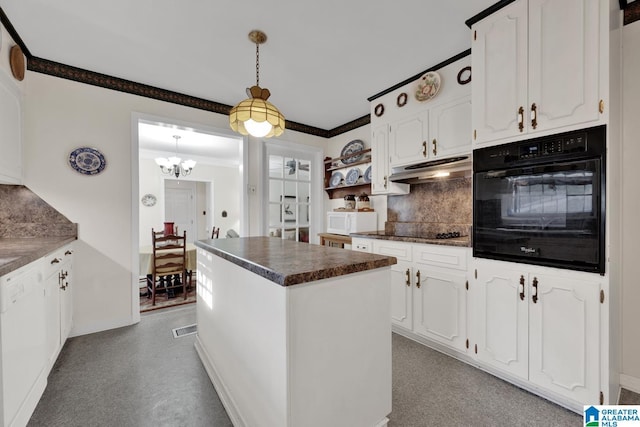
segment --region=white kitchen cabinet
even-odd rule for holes
[[[386,123],[373,128],[372,135],[371,151],[372,155],[372,174],[371,191],[373,195],[392,194],[409,194],[409,184],[395,183],[388,180],[390,164],[389,161],[389,127]]]
[[[4,70],[0,68],[0,177],[0,183],[15,184],[20,184],[22,181],[22,150],[21,146],[22,124],[22,96],[19,89],[13,80]]]
[[[44,283],[46,330],[46,356],[49,369],[52,367],[69,334],[72,323],[72,300],[71,289],[73,265],[73,250],[72,245],[68,245],[46,256],[44,260]]]
[[[20,268],[0,278],[0,347],[1,351],[0,392],[0,421],[2,426],[26,425],[46,386],[45,357],[45,300],[43,294],[43,282],[40,262],[36,261]]]
[[[418,114],[409,117],[403,118],[390,124],[389,129],[390,134],[389,141],[389,150],[390,166],[405,165],[427,160],[429,156],[428,144],[429,134],[429,111],[426,110]]]
[[[429,156],[433,159],[449,157],[458,154],[469,154],[471,150],[471,131],[472,109],[470,95],[450,102],[444,103],[433,108],[429,112],[429,142],[428,146]]]
[[[481,362],[506,373],[516,376],[556,395],[572,400],[580,405],[597,404],[600,398],[600,299],[601,285],[599,279],[585,273],[573,273],[554,274],[556,270],[492,261],[483,260],[477,263],[477,278],[472,292],[474,303],[474,324],[476,329],[473,335],[474,351]]]
[[[483,143],[595,121],[600,118],[600,90],[599,86],[600,52],[600,2],[593,0],[572,0],[560,1],[538,0],[518,0],[475,24],[472,28],[472,67],[473,71],[472,120],[475,143]]]
[[[373,253],[391,256],[398,258],[398,263],[392,267],[391,290],[391,321],[394,328],[401,328],[408,334],[434,341],[459,351],[466,351],[466,274],[468,250],[464,248],[449,247],[442,245],[419,244],[384,240],[373,240]]]
[[[372,243],[371,239],[360,238],[356,237],[352,237],[352,239],[351,246],[352,250],[357,251],[368,253],[372,253]]]

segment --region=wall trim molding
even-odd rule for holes
[[[628,390],[632,391],[636,393],[640,393],[640,378],[639,378],[624,374],[620,374],[620,386]]]

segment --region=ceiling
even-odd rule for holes
[[[246,97],[245,88],[255,84],[255,45],[246,37],[251,29],[261,29],[269,38],[260,48],[260,85],[271,90],[271,100],[289,120],[323,129],[330,130],[370,113],[367,98],[470,48],[470,32],[463,22],[496,2],[493,0],[454,1],[446,0],[413,0],[389,1],[351,0],[347,1],[273,0],[216,1],[197,0],[186,2],[175,0],[117,0],[105,1],[69,0],[54,2],[47,0],[0,0],[0,5],[33,56],[233,106]]]

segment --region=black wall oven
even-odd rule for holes
[[[474,150],[473,157],[473,255],[477,257],[557,267],[604,274],[605,231],[605,126],[591,128]]]

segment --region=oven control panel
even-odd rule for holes
[[[523,166],[561,161],[594,158],[604,155],[605,151],[605,125],[595,127],[513,142],[501,145],[477,149],[473,149],[473,165],[474,171],[483,171],[506,168],[513,166]]]

